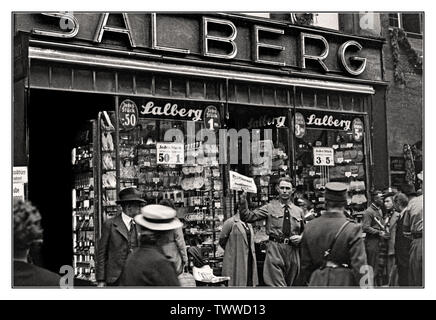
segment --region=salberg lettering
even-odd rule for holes
[[[178,104],[166,103],[163,107],[155,105],[154,101],[150,101],[143,105],[142,104],[140,114],[145,115],[162,116],[173,117],[190,118],[191,121],[199,121],[202,119],[203,109],[195,109],[189,108],[189,109],[182,107],[180,108]]]
[[[341,128],[346,131],[350,130],[351,125],[351,121],[349,120],[344,120],[336,119],[331,115],[326,115],[322,117],[318,117],[314,114],[312,114],[307,118],[308,120],[307,125],[323,126]]]

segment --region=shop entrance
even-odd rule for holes
[[[32,90],[27,111],[29,158],[29,185],[28,193],[29,199],[41,212],[44,231],[44,240],[40,252],[36,252],[34,262],[43,266],[55,272],[59,272],[61,265],[72,265],[73,256],[72,235],[72,169],[71,152],[75,138],[81,128],[87,120],[96,119],[99,111],[108,110],[113,110],[114,101],[112,96],[78,93],[55,92],[42,90]]]

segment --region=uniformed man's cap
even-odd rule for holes
[[[383,191],[383,198],[386,198],[394,196],[397,192],[397,190],[391,187],[388,188]]]
[[[327,183],[325,187],[325,201],[343,202],[347,201],[347,185],[343,183],[335,182],[330,182],[332,183]]]
[[[379,190],[373,190],[371,194],[373,198],[376,197],[383,197],[383,192]]]

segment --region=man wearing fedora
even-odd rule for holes
[[[365,249],[362,237],[362,229],[360,225],[354,222],[354,220],[346,218],[345,212],[345,208],[347,204],[347,187],[344,183],[332,182],[326,184],[325,195],[325,199],[326,211],[319,217],[307,223],[302,237],[301,246],[301,283],[306,284],[312,287],[339,287],[358,286],[361,272],[361,267],[367,264]]]
[[[98,244],[97,262],[96,271],[96,277],[99,287],[108,286],[118,286],[121,274],[128,256],[138,244],[136,225],[133,218],[140,213],[141,206],[146,205],[146,201],[142,199],[140,191],[132,187],[122,189],[119,194],[119,199],[117,202],[122,208],[122,213],[113,218],[106,220],[102,227],[102,234]]]
[[[180,228],[184,225],[176,218],[176,210],[168,206],[160,205],[149,205],[141,208],[141,213],[133,218],[138,226],[139,238],[139,245],[127,259],[120,283],[123,286],[180,286],[176,271],[175,264],[166,257],[159,241],[161,237],[165,236],[165,232]]]

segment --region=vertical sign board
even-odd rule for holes
[[[19,200],[25,200],[25,186],[28,182],[28,168],[24,166],[19,166],[21,167],[13,167],[13,199],[14,201]]]

